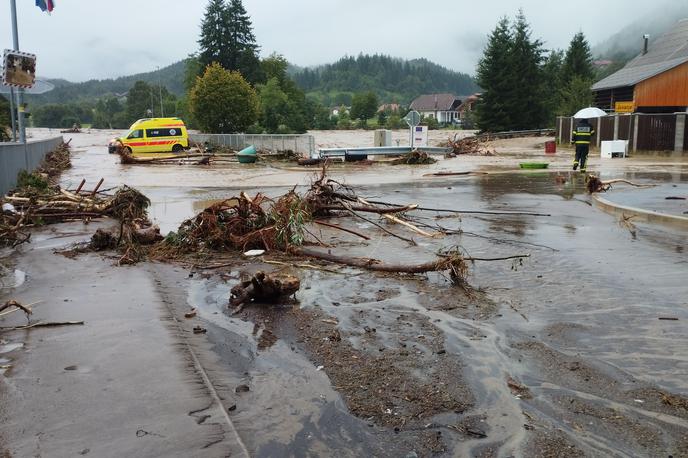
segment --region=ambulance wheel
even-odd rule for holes
[[[123,150],[124,154],[130,156],[128,155],[132,155],[132,149],[129,147],[127,146],[123,148]]]
[[[183,150],[183,146],[179,144],[175,144],[172,149],[172,152],[175,153],[179,153]]]

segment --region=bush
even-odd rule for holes
[[[42,191],[48,189],[49,184],[46,178],[41,175],[37,173],[30,173],[25,170],[21,170],[18,174],[17,179],[17,188],[31,188]]]

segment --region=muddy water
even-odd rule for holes
[[[376,236],[366,244],[342,234],[323,234],[338,242],[347,254],[411,263],[429,259],[440,249],[458,244],[470,255],[484,257],[531,254],[522,264],[509,261],[474,264],[469,281],[473,287],[486,292],[495,310],[464,310],[463,292],[455,290],[444,277],[430,274],[426,279],[403,279],[345,270],[344,275],[299,271],[304,286],[298,296],[302,308],[316,308],[336,319],[355,347],[364,349],[360,334],[363,326],[380,328],[380,342],[393,347],[396,337],[384,327],[404,313],[426,318],[444,334],[446,351],[463,364],[465,378],[475,398],[475,406],[467,415],[482,415],[487,438],[468,438],[445,433],[446,455],[465,456],[491,450],[494,456],[532,456],[534,436],[545,442],[562,433],[567,443],[586,455],[653,456],[682,453],[680,440],[688,431],[686,416],[654,402],[647,387],[688,396],[688,287],[687,234],[675,230],[639,224],[632,230],[591,206],[581,176],[565,173],[566,184],[556,184],[553,173],[508,173],[468,178],[421,180],[417,171],[405,172],[416,181],[403,185],[373,185],[377,171],[365,171],[356,192],[380,200],[466,210],[525,211],[552,215],[548,217],[467,215],[437,221],[433,212],[424,213],[425,222],[464,231],[441,239],[417,239],[416,247],[382,236],[366,222],[341,221]],[[351,456],[379,449],[376,444],[394,444],[391,438],[346,413],[346,405],[328,379],[299,348],[295,338],[287,332],[267,351],[257,349],[263,325],[254,334],[254,324],[228,317],[224,312],[227,294],[238,273],[225,279],[190,280],[186,303],[199,307],[200,317],[212,326],[211,339],[241,343],[239,353],[217,343],[214,350],[225,366],[250,379],[258,387],[240,407],[237,422],[258,455],[293,454],[316,450],[323,454],[347,448],[346,440],[358,443]],[[151,213],[165,232],[175,229],[181,221],[197,212],[209,201],[232,196],[241,188],[278,195],[291,183],[307,181],[309,173],[286,174],[277,168],[182,169],[122,166],[100,149],[86,148],[76,154],[75,167],[62,178],[64,183],[78,183],[83,176],[92,184],[105,175],[112,186],[123,182],[140,188],[153,200]],[[605,178],[625,176],[636,181],[661,181],[686,186],[683,165],[642,167],[620,170],[608,164],[603,167]],[[527,385],[533,396],[532,401],[515,397],[504,381],[510,376]],[[648,440],[640,441],[624,436],[617,424],[624,421],[624,428]],[[435,307],[454,301],[461,302],[459,312]],[[436,418],[437,422],[462,420],[460,416]],[[413,447],[399,446],[394,452],[412,452]],[[617,413],[613,416],[598,414],[603,408]]]
[[[522,264],[508,261],[474,264],[469,281],[476,288],[484,290],[497,306],[497,312],[460,314],[435,309],[437,297],[459,295],[442,276],[431,275],[425,280],[403,280],[365,273],[351,277],[353,270],[338,274],[300,272],[304,286],[298,297],[303,308],[315,307],[338,320],[341,331],[351,333],[354,345],[363,345],[357,335],[363,326],[383,328],[402,313],[426,317],[444,333],[446,349],[464,364],[464,374],[477,401],[473,412],[482,414],[488,439],[451,439],[447,453],[465,457],[488,447],[499,450],[498,455],[529,455],[526,447],[531,433],[522,426],[530,420],[521,412],[528,411],[543,432],[560,430],[568,434],[568,441],[587,455],[616,454],[631,456],[672,449],[672,437],[651,449],[624,443],[617,433],[578,425],[575,414],[559,408],[559,397],[566,395],[634,417],[640,425],[654,425],[658,430],[670,426],[686,433],[686,421],[675,415],[657,413],[633,399],[625,404],[623,391],[649,386],[684,395],[688,394],[688,333],[682,323],[688,320],[686,234],[652,226],[637,225],[634,236],[615,219],[591,207],[580,177],[574,175],[566,185],[556,184],[552,173],[500,175],[405,186],[399,189],[383,186],[358,188],[361,194],[399,203],[413,202],[427,207],[544,213],[552,216],[472,216],[435,220],[429,211],[424,222],[461,230],[465,233],[431,241],[417,238],[417,247],[379,236],[363,245],[344,235],[333,235],[348,254],[401,262],[416,262],[430,258],[439,248],[460,244],[470,255],[484,257],[529,253],[531,257]],[[263,407],[273,404],[272,393],[285,391],[308,372],[317,376],[307,381],[317,391],[324,391],[324,402],[305,399],[296,393],[294,403],[302,403],[296,430],[313,432],[305,418],[327,418],[327,405],[343,409],[342,402],[303,355],[296,355],[285,341],[277,341],[274,358],[253,348],[246,354],[261,362],[258,367],[282,374],[284,386],[262,377]],[[191,286],[190,304],[214,304],[210,309],[201,308],[201,316],[210,322],[246,337],[253,325],[228,319],[222,313],[236,271],[227,283],[199,281]],[[538,366],[553,354],[525,352],[518,345],[535,343],[596,368],[602,375],[583,387],[567,382],[567,373],[556,377]],[[258,451],[296,445],[292,421],[263,424],[265,440],[254,445]],[[510,375],[529,387],[536,401],[524,401],[514,396],[504,382]],[[325,450],[342,446],[326,431],[316,443]],[[363,427],[341,413],[365,445],[371,445]],[[218,197],[226,190],[197,191],[199,202]],[[353,223],[357,230],[374,233],[368,222]],[[657,180],[669,178],[657,173],[633,179]],[[383,344],[393,345],[394,335],[381,333]],[[605,395],[610,379],[622,385]],[[255,423],[261,416],[250,410],[244,414]],[[557,360],[545,361],[556,368]],[[387,290],[382,299],[375,294]],[[269,191],[278,195],[282,188]]]

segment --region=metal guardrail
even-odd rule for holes
[[[523,137],[542,136],[555,136],[555,129],[535,129],[533,130],[507,131],[502,132],[490,133],[485,133],[476,135],[475,138],[482,139],[488,138],[491,139],[502,139]]]
[[[275,152],[286,151],[290,150],[299,153],[312,156],[315,151],[315,141],[313,135],[303,134],[299,135],[277,134],[190,134],[190,142],[203,143],[207,142],[211,144],[225,146],[239,150],[251,145],[255,146],[259,150],[263,149]]]
[[[332,158],[352,156],[396,156],[409,153],[415,149],[421,150],[428,154],[443,155],[451,151],[451,148],[435,147],[422,147],[412,148],[409,146],[396,146],[392,147],[360,147],[338,148],[320,148],[317,153],[311,155],[311,158],[316,159]]]
[[[26,143],[26,144],[10,142],[0,143],[0,195],[4,195],[15,186],[18,173],[22,170],[32,171],[36,169],[47,153],[56,149],[63,141],[63,136],[54,138]]]

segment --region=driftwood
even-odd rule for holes
[[[238,313],[242,311],[245,306],[252,302],[261,303],[275,303],[285,299],[295,294],[300,289],[300,281],[297,277],[290,276],[272,277],[259,270],[250,280],[243,281],[231,289],[230,306],[236,307],[233,313]]]

